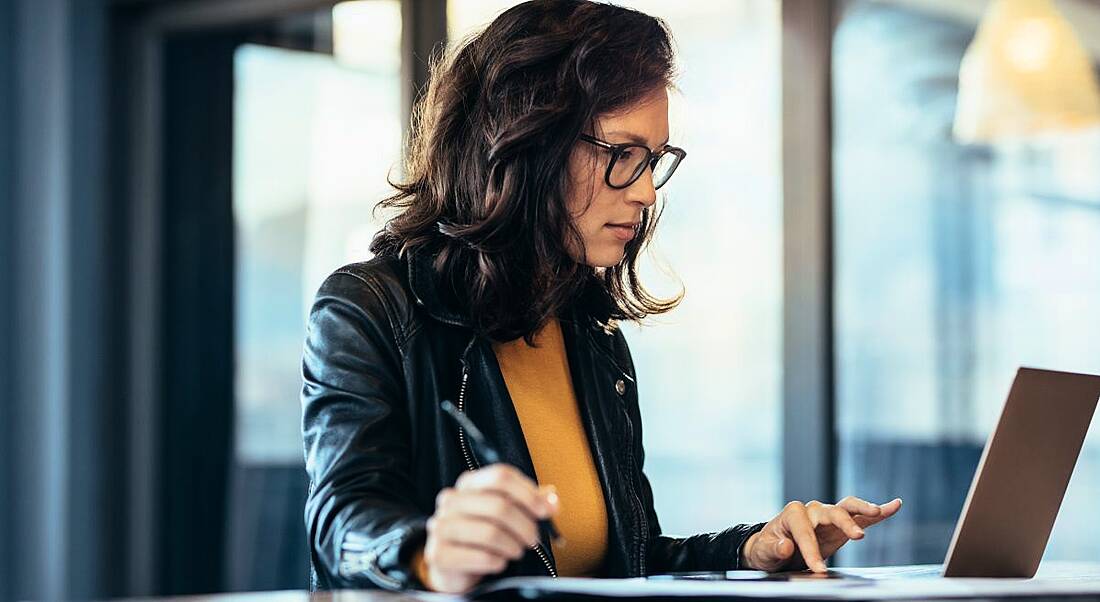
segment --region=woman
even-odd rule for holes
[[[668,144],[668,93],[673,75],[671,39],[662,21],[629,9],[581,0],[535,0],[508,10],[436,66],[418,113],[406,180],[384,204],[398,213],[372,243],[375,259],[339,269],[323,283],[312,309],[304,355],[303,428],[310,489],[306,510],[315,588],[371,587],[466,592],[488,575],[574,575],[620,577],[689,570],[809,568],[824,571],[823,560],[864,528],[896,513],[901,500],[880,506],[850,497],[835,505],[793,502],[771,521],[686,537],[662,535],[646,476],[634,365],[618,323],[668,311],[680,301],[655,298],[640,285],[635,262],[657,225],[656,193],[687,153]],[[439,408],[450,399],[491,439],[504,461],[482,467],[466,436]],[[552,517],[564,539],[552,541],[537,520]]]

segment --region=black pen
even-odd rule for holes
[[[454,419],[460,428],[466,431],[475,453],[480,456],[483,464],[490,464],[502,462],[500,455],[476,426],[448,400],[443,400],[440,405],[447,415]],[[550,518],[542,518],[537,520],[539,525],[547,530],[554,541],[559,539],[560,535]]]

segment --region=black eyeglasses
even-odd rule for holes
[[[582,133],[580,139],[606,149],[612,154],[605,175],[605,181],[611,188],[620,189],[628,187],[640,177],[648,165],[653,171],[653,186],[657,190],[667,182],[686,155],[686,151],[680,148],[667,145],[656,151],[652,151],[646,145],[635,143],[613,144]]]

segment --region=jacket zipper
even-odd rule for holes
[[[633,476],[630,476],[627,480],[631,490],[632,502],[636,502],[642,527],[642,534],[639,545],[639,558],[640,576],[646,576],[646,554],[645,549],[648,536],[648,528],[647,519],[645,515],[645,508],[641,501],[634,484]],[[628,431],[627,452],[629,465],[633,474],[635,465],[633,451],[633,429],[632,422],[626,409],[621,403],[619,407],[623,410],[627,425]]]
[[[465,357],[463,357],[462,362],[463,367],[462,372],[462,377],[458,399],[457,407],[459,412],[465,413],[465,398],[468,381],[468,367],[466,363]],[[467,467],[471,470],[476,470],[478,467],[470,452],[463,428],[458,430],[460,445]],[[556,578],[557,572],[550,562],[548,557],[543,551],[541,543],[535,543],[527,547],[534,550],[544,565],[550,576]]]
[[[636,503],[642,528],[642,535],[639,546],[639,557],[638,562],[640,569],[640,576],[646,576],[646,541],[649,535],[648,530],[648,523],[645,513],[645,506],[637,493],[634,483],[634,479],[631,475],[627,480],[631,490],[632,503]],[[620,395],[618,405],[623,412],[628,431],[627,452],[629,466],[633,476],[635,465],[633,451],[633,424],[623,399]],[[623,377],[633,382],[635,381],[621,369],[617,361],[595,338],[591,330],[587,330],[588,337],[591,344]]]

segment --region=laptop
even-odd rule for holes
[[[997,424],[987,441],[947,552],[943,565],[880,567],[872,569],[833,569],[829,572],[841,577],[884,578],[940,577],[986,577],[1031,578],[1037,571],[1100,396],[1100,376],[1022,367],[1018,371]]]

